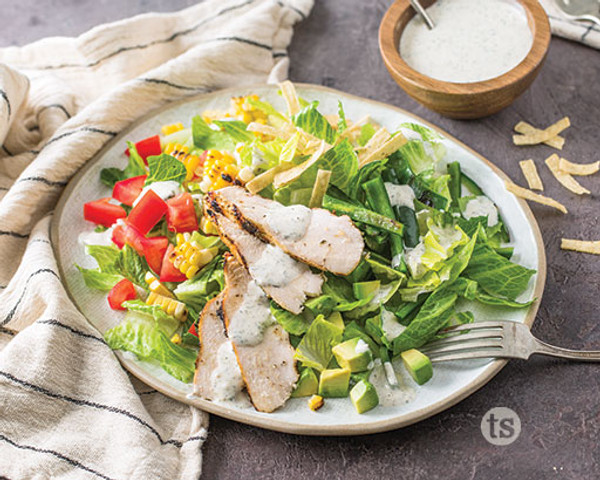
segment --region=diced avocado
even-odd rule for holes
[[[356,337],[339,344],[333,347],[332,351],[339,365],[353,373],[367,370],[369,365],[373,359],[372,353],[367,343],[363,340],[357,337]]]
[[[353,291],[356,298],[360,300],[369,298],[376,294],[380,287],[380,281],[376,280],[375,281],[361,282],[353,284]]]
[[[318,380],[316,375],[313,369],[306,367],[301,373],[298,381],[296,387],[291,396],[295,398],[300,397],[310,396],[317,393],[318,387]]]
[[[431,379],[433,374],[433,370],[431,360],[424,354],[418,350],[412,349],[401,353],[402,360],[406,368],[415,381],[420,385],[422,385]]]
[[[318,392],[319,395],[325,397],[346,397],[348,394],[350,375],[350,371],[345,369],[332,369],[322,370],[320,378]]]
[[[358,413],[361,414],[374,408],[379,404],[379,400],[377,392],[374,386],[369,382],[365,380],[361,380],[354,386],[350,392],[350,398]]]
[[[327,318],[327,320],[337,326],[343,330],[345,327],[344,321],[341,313],[339,312],[332,312]]]

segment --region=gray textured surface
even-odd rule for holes
[[[474,395],[447,411],[411,427],[379,435],[351,438],[309,438],[270,432],[213,417],[210,436],[205,446],[203,479],[276,479],[323,478],[351,480],[389,478],[446,479],[600,479],[600,367],[541,359],[526,362],[511,362],[496,378]],[[511,127],[522,118],[541,126],[569,114],[573,125],[566,133],[565,158],[585,162],[600,159],[600,52],[569,42],[553,38],[547,62],[533,86],[507,110],[482,121],[464,122],[448,120],[424,109],[408,98],[388,76],[378,53],[377,28],[388,2],[380,0],[331,0],[318,2],[310,18],[298,27],[290,50],[292,80],[328,85],[348,92],[400,106],[435,123],[493,161],[519,183],[523,184],[517,161],[527,158],[535,158],[548,194],[564,202],[571,212],[567,217],[536,205],[532,207],[543,232],[548,260],[548,277],[546,290],[534,332],[546,341],[576,348],[600,348],[600,315],[597,308],[600,283],[600,257],[559,251],[560,237],[600,239],[598,195],[582,198],[569,193],[556,183],[541,162],[553,151],[547,147],[516,148],[510,142]],[[76,35],[100,23],[151,10],[170,11],[194,3],[189,0],[127,0],[23,0],[19,2],[0,1],[0,18],[9,20],[0,31],[0,45],[22,44],[50,35]],[[483,414],[493,406],[508,406],[520,414],[523,429],[520,438],[508,447],[495,447],[486,443],[478,429]],[[600,192],[600,175],[581,181],[593,191]]]

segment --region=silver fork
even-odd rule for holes
[[[554,346],[544,343],[533,336],[528,326],[522,323],[507,321],[487,321],[462,325],[445,329],[440,333],[450,335],[444,338],[432,341],[419,349],[429,357],[432,362],[440,362],[456,360],[483,358],[510,358],[527,359],[533,354],[539,354],[581,361],[600,362],[600,351],[577,351]]]
[[[597,0],[555,0],[555,4],[561,9],[566,18],[579,21],[587,21],[592,22],[599,26],[600,26],[600,2]]]

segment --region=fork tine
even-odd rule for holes
[[[488,349],[482,350],[469,352],[449,353],[444,354],[431,358],[431,363],[439,363],[448,361],[463,360],[485,358],[508,358],[508,355],[503,355],[503,351],[500,349]]]
[[[471,341],[471,340],[482,339],[502,338],[502,332],[487,331],[478,331],[466,333],[459,335],[455,335],[436,340],[428,343],[420,349],[423,352],[434,349],[441,346],[457,343],[461,343]]]
[[[488,339],[463,343],[457,343],[448,345],[444,345],[428,351],[426,354],[431,357],[441,354],[455,352],[484,349],[489,348],[494,348],[499,350],[503,349],[502,339]]]
[[[504,328],[504,324],[500,322],[475,322],[447,328],[441,331],[444,333],[448,333],[461,331],[468,330],[495,329],[500,330]]]

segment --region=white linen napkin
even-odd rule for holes
[[[143,15],[92,29],[78,38],[48,38],[26,46],[0,49],[0,278],[0,478],[21,479],[47,478],[58,479],[197,479],[201,472],[201,446],[206,438],[207,414],[172,400],[129,377],[96,330],[88,324],[69,299],[60,280],[49,237],[50,214],[65,184],[104,144],[135,119],[164,104],[183,97],[220,88],[286,79],[288,63],[286,49],[292,37],[292,25],[309,14],[314,0],[210,0],[177,13]]]
[[[600,27],[594,23],[577,21],[567,18],[555,4],[553,0],[539,0],[545,10],[549,18],[552,34],[571,40],[579,42],[589,46],[593,48],[600,49]]]

